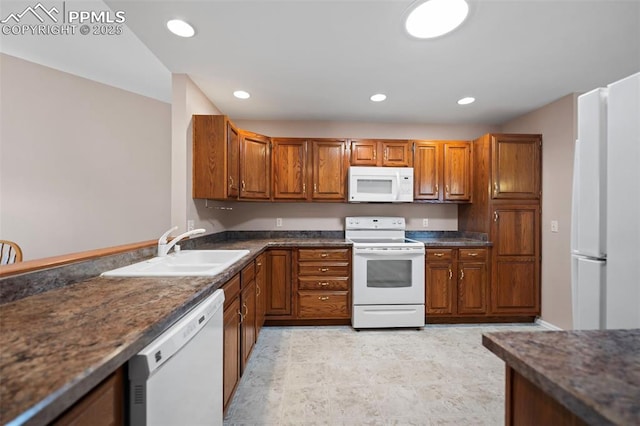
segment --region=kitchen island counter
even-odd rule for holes
[[[626,330],[515,332],[490,333],[483,335],[483,344],[507,364],[507,424],[512,424],[513,419],[518,417],[518,403],[510,404],[510,397],[519,391],[509,382],[509,369],[533,385],[530,389],[539,390],[541,394],[554,400],[584,423],[602,425],[615,424],[623,425],[640,424],[640,329]],[[530,393],[523,407],[533,411],[526,416],[545,415],[542,410],[537,410]]]

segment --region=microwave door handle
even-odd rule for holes
[[[395,199],[398,200],[400,196],[400,185],[401,183],[399,170],[396,170],[396,182]]]

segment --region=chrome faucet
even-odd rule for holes
[[[201,228],[188,231],[172,239],[171,242],[168,242],[168,237],[170,233],[178,229],[178,227],[176,226],[166,232],[159,238],[158,243],[158,251],[157,256],[162,257],[166,256],[173,247],[177,245],[177,243],[186,237],[193,235],[200,234],[206,232],[206,230]]]

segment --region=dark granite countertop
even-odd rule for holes
[[[307,238],[301,239],[270,239],[236,240],[200,244],[197,249],[249,249],[250,253],[216,277],[154,277],[132,278],[97,277],[0,305],[0,424],[11,422],[18,424],[45,424],[54,419],[134,355],[150,343],[179,318],[220,287],[257,255],[268,247],[321,246],[351,246],[343,239]]]
[[[114,371],[150,343],[179,318],[220,287],[257,255],[268,247],[331,246],[352,246],[342,238],[303,237],[284,238],[267,235],[254,236],[250,239],[229,239],[221,241],[202,240],[194,246],[186,243],[182,248],[213,249],[247,249],[251,252],[216,277],[172,277],[122,278],[94,276],[100,272],[124,265],[113,262],[126,262],[127,256],[121,256],[98,264],[94,261],[67,267],[76,274],[78,269],[88,269],[89,278],[61,287],[59,281],[67,279],[62,271],[54,270],[33,276],[28,285],[45,286],[38,280],[51,280],[51,289],[39,288],[37,294],[21,296],[17,299],[0,304],[0,424],[46,424],[62,413]],[[143,251],[146,257],[153,257],[153,250]],[[472,245],[472,239],[466,239],[464,245]],[[110,265],[102,270],[100,265]]]
[[[426,248],[441,247],[491,247],[492,243],[488,241],[481,240],[468,238],[413,238],[416,240],[424,243]]]
[[[589,424],[640,425],[640,329],[627,330],[559,331],[531,332],[510,332],[488,333],[483,336],[483,344],[515,370]]]

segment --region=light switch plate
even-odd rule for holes
[[[557,233],[558,231],[558,221],[556,220],[552,220],[551,223],[551,232]]]

